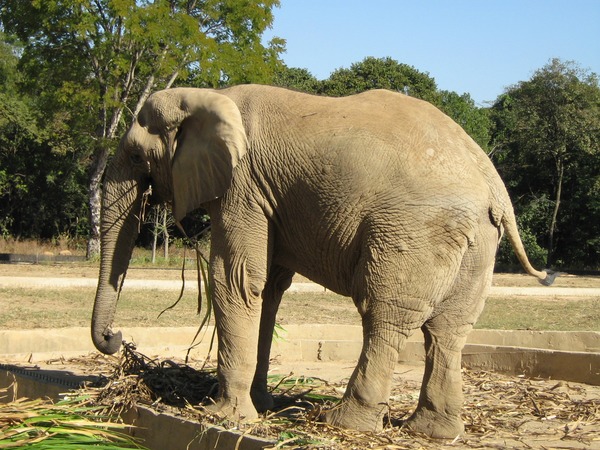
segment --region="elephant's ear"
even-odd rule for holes
[[[232,100],[224,95],[212,90],[189,88],[174,88],[153,94],[149,99],[154,118],[153,122],[159,124],[160,132],[167,134],[166,144],[171,146],[172,158],[173,210],[174,217],[179,220],[202,204],[224,195],[231,183],[234,169],[246,151],[247,141],[240,111]]]

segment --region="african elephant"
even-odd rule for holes
[[[375,90],[344,98],[314,96],[269,86],[243,85],[220,90],[176,88],[152,94],[123,138],[105,176],[101,228],[101,264],[92,320],[92,338],[98,350],[110,354],[118,350],[122,335],[111,330],[118,295],[137,233],[142,193],[151,185],[154,199],[169,202],[177,221],[201,206],[211,217],[212,237],[210,260],[218,341],[219,396],[214,407],[237,418],[251,419],[273,406],[266,382],[272,333],[279,302],[296,272],[341,295],[352,297],[363,322],[363,349],[340,406],[325,414],[325,420],[338,426],[375,431],[382,427],[394,366],[407,338],[420,328],[425,335],[426,363],[419,403],[406,425],[434,437],[455,437],[465,429],[459,415],[462,404],[461,353],[466,337],[481,312],[490,285],[498,242],[504,231],[527,273],[550,285],[553,275],[530,266],[517,230],[513,209],[504,185],[489,158],[460,127],[431,104],[395,92]]]

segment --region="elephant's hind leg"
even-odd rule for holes
[[[357,365],[349,382],[348,387],[340,405],[325,416],[327,421],[337,426],[373,431],[382,429],[384,416],[388,410],[387,404],[391,390],[393,373],[398,360],[399,352],[404,348],[406,341],[431,315],[434,306],[451,287],[460,267],[460,258],[456,264],[453,258],[438,259],[437,248],[425,246],[407,251],[394,251],[399,246],[374,240],[365,244],[364,259],[358,264],[365,269],[356,275],[353,291],[354,301],[362,317],[363,335],[363,348]],[[428,232],[423,236],[415,236],[415,242],[428,242]]]
[[[461,365],[461,353],[469,333],[483,308],[484,301],[491,283],[497,232],[494,228],[489,227],[480,232],[480,239],[465,254],[458,278],[449,296],[436,307],[431,318],[422,325],[424,335],[426,356],[425,369],[418,406],[413,414],[407,421],[407,426],[413,430],[435,438],[454,438],[464,432],[464,426],[460,414],[463,404]]]
[[[267,386],[267,378],[269,366],[270,352],[277,312],[280,304],[283,293],[290,287],[294,272],[279,266],[273,266],[270,271],[262,294],[263,300],[261,314],[258,348],[257,366],[251,389],[251,395],[253,403],[258,412],[264,412],[273,408],[274,403],[272,396],[269,392]]]
[[[417,330],[429,312],[422,301],[414,301],[415,305],[423,306],[423,309],[399,308],[395,302],[378,301],[376,307],[370,308],[362,314],[363,330],[363,348],[357,365],[350,379],[346,392],[340,404],[325,414],[326,421],[336,426],[367,431],[380,431],[383,427],[383,419],[388,410],[387,404],[390,393],[394,369],[398,360],[399,351],[404,347],[407,337]]]
[[[460,413],[463,403],[461,368],[461,351],[464,345],[470,327],[465,325],[461,330],[454,329],[451,333],[439,330],[449,326],[438,320],[430,320],[422,327],[425,338],[426,366],[418,406],[413,414],[407,421],[408,427],[414,431],[422,433],[434,438],[454,438],[464,432],[464,425],[460,417]]]

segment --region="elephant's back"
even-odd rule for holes
[[[406,175],[429,176],[432,171],[437,171],[438,178],[443,178],[444,174],[453,179],[461,178],[461,174],[467,175],[469,165],[477,164],[476,160],[487,159],[486,155],[461,127],[436,107],[425,101],[387,90],[372,90],[350,96],[337,98],[311,95],[282,88],[256,85],[230,87],[227,94],[232,96],[242,111],[250,141],[257,141],[256,151],[265,152],[265,157],[270,158],[275,150],[286,158],[312,158],[326,164],[331,163],[360,169],[369,167],[376,174],[382,174],[386,168],[396,171],[406,171]],[[274,145],[261,146],[267,136]]]
[[[252,162],[265,179],[264,184],[276,187],[270,191],[279,198],[274,203],[284,205],[286,197],[307,199],[329,211],[340,209],[357,212],[372,204],[375,209],[382,204],[403,202],[452,208],[468,201],[483,209],[489,207],[490,184],[497,175],[488,157],[459,125],[435,107],[427,102],[387,90],[373,90],[352,96],[337,98],[316,96],[270,86],[246,85],[227,90],[242,111],[251,146]]]

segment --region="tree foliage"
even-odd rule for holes
[[[15,92],[22,78],[17,68],[19,48],[2,39],[0,50],[2,54],[0,72],[0,236],[33,236],[49,238],[63,234],[72,236],[85,235],[87,228],[85,173],[78,161],[76,152],[66,150],[56,141],[57,135],[44,128],[34,98],[25,94],[17,96]]]
[[[492,109],[494,125],[493,141],[494,151],[493,157],[501,174],[506,181],[518,214],[523,219],[522,226],[525,232],[537,236],[537,243],[545,249],[548,265],[583,267],[597,265],[600,255],[600,211],[597,200],[600,187],[600,89],[596,75],[583,70],[573,63],[555,59],[533,74],[531,79],[511,87],[497,100]]]
[[[277,38],[265,47],[259,38],[272,21],[272,9],[279,1],[237,0],[35,0],[24,2],[0,0],[0,27],[6,34],[0,34],[0,231],[2,235],[49,238],[64,234],[75,236],[97,233],[100,179],[118,135],[122,134],[151,91],[179,84],[210,88],[246,82],[270,83],[319,95],[348,95],[375,88],[386,88],[430,101],[461,125],[492,157],[512,196],[526,249],[535,263],[571,267],[600,267],[600,89],[597,77],[573,63],[554,60],[533,74],[532,78],[512,86],[488,109],[478,107],[469,95],[439,90],[432,76],[389,58],[369,58],[333,72],[327,80],[318,80],[305,69],[285,67],[278,59],[285,43]],[[509,264],[513,253],[503,243],[500,260]]]
[[[286,66],[281,66],[276,73],[273,82],[274,85],[312,94],[318,94],[320,91],[321,82],[306,69],[300,68],[290,68]]]
[[[476,106],[474,101],[468,93],[460,95],[455,92],[442,90],[438,92],[436,103],[440,109],[454,120],[479,144],[482,149],[487,150],[490,139],[490,133],[491,121],[487,110]]]
[[[265,48],[261,42],[262,33],[273,22],[272,8],[279,5],[278,0],[43,0],[22,1],[0,0],[0,21],[5,32],[18,37],[24,44],[20,65],[25,76],[24,90],[35,93],[48,125],[53,122],[65,148],[85,147],[91,149],[88,154],[91,225],[90,254],[98,251],[101,178],[116,137],[131,121],[151,91],[171,86],[179,80],[197,86],[217,86],[228,83],[270,81],[279,61],[277,56],[283,49],[283,40],[275,39]],[[67,133],[67,129],[79,131]]]
[[[363,61],[352,64],[350,68],[342,68],[333,72],[328,79],[323,82],[320,93],[331,96],[346,96],[372,89],[386,89],[399,92],[429,101],[435,101],[437,87],[434,79],[427,74],[419,71],[413,67],[406,64],[399,63],[391,58],[381,58],[367,57]]]

